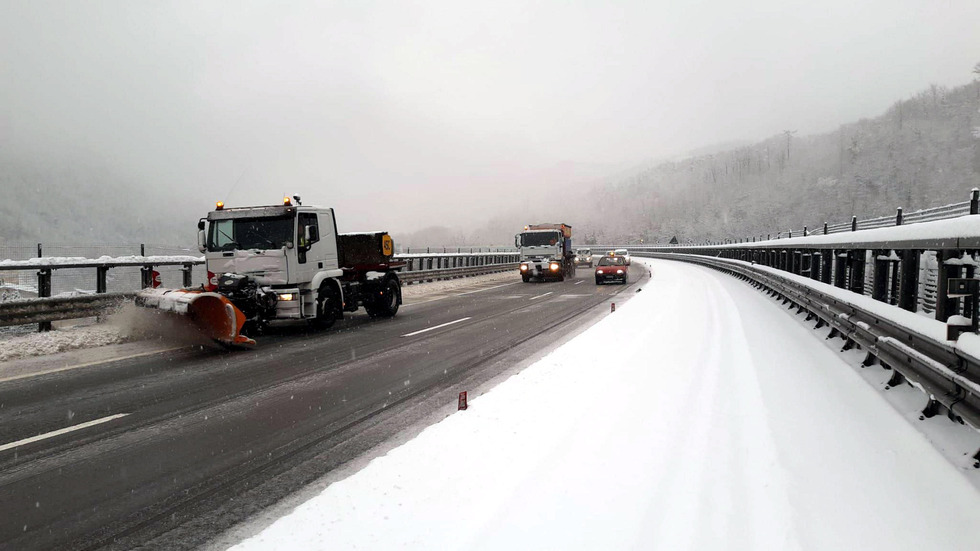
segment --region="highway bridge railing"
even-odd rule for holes
[[[980,429],[980,336],[975,335],[979,282],[973,284],[973,293],[953,292],[950,286],[977,281],[980,262],[980,216],[967,215],[951,219],[841,233],[716,245],[630,247],[631,255],[684,261],[704,265],[743,278],[817,320],[817,325],[831,325],[832,335],[844,338],[846,348],[858,345],[867,351],[866,364],[877,362],[894,371],[890,386],[906,380],[923,390],[930,398],[924,417],[944,410],[950,418]]]
[[[193,287],[193,269],[204,264],[204,257],[186,256],[139,256],[111,257],[106,256],[94,259],[69,257],[46,257],[23,260],[0,260],[0,290],[9,289],[11,293],[35,295],[36,298],[0,300],[0,327],[38,322],[40,331],[50,330],[52,321],[91,317],[133,295],[136,289],[150,287],[157,269],[163,267],[178,268],[181,277],[180,286]],[[396,254],[394,259],[406,261],[406,266],[399,278],[406,284],[471,276],[516,269],[519,253],[512,251],[465,252]],[[53,274],[57,272],[71,272],[77,286],[79,271],[91,271],[95,273],[90,281],[95,288],[74,290],[52,295]],[[127,281],[129,287],[109,293],[110,269],[139,269],[139,281]],[[8,283],[4,274],[14,274]]]

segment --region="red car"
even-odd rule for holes
[[[624,257],[607,255],[602,257],[597,264],[595,272],[595,280],[597,285],[609,280],[620,281],[624,284],[627,283],[629,274],[629,266]]]

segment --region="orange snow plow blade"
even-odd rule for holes
[[[148,288],[140,291],[136,296],[136,304],[143,307],[152,308],[187,316],[203,334],[227,346],[251,348],[255,345],[255,341],[240,334],[241,328],[246,320],[244,314],[227,298],[221,294],[199,290]]]

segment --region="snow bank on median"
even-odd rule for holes
[[[100,325],[74,326],[43,333],[35,333],[12,336],[0,340],[0,362],[35,356],[47,355],[72,350],[101,346],[123,342],[128,339],[121,328],[112,325],[98,324]]]

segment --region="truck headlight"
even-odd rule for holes
[[[557,271],[559,268],[560,267],[559,264],[555,263],[551,263],[550,265],[550,269],[553,271]]]
[[[520,266],[520,270],[522,271],[526,271],[528,270],[528,266],[527,264],[523,264]]]
[[[290,301],[294,300],[294,294],[292,293],[285,293],[279,295],[279,300],[284,301]]]

